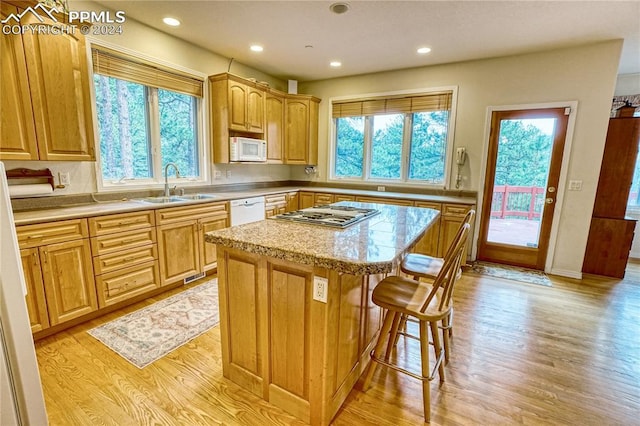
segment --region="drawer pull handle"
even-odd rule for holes
[[[31,235],[27,236],[27,239],[40,239],[44,237],[44,235]]]

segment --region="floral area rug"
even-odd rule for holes
[[[92,329],[87,332],[139,368],[143,368],[217,325],[219,320],[217,278],[209,281],[149,306]]]
[[[486,262],[476,261],[473,265],[465,268],[465,272],[468,272],[480,275],[485,275],[522,282],[547,286],[552,286],[552,283],[544,272],[514,266],[497,264]]]

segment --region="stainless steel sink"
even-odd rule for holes
[[[199,193],[197,194],[188,194],[177,196],[180,198],[186,200],[200,200],[211,199],[220,198],[220,196],[211,194],[205,194]]]
[[[189,200],[176,196],[171,196],[167,197],[163,196],[158,196],[160,197],[148,197],[134,200],[149,203],[163,204],[165,203],[182,202],[187,201]]]

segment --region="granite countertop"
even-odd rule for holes
[[[339,204],[380,210],[379,214],[344,229],[337,229],[323,226],[270,219],[209,232],[204,235],[207,242],[297,263],[327,268],[354,275],[365,275],[391,272],[394,263],[399,257],[413,246],[440,214],[437,210],[421,208],[369,203],[343,202]]]
[[[350,195],[355,195],[393,199],[406,199],[418,201],[425,201],[470,204],[476,204],[475,198],[437,195],[391,192],[383,192],[336,188],[331,187],[279,186],[280,187],[262,188],[229,192],[201,192],[213,194],[215,198],[166,203],[149,203],[127,199],[71,205],[63,205],[59,207],[40,209],[36,208],[20,211],[14,211],[14,220],[17,225],[22,225],[96,216],[111,214],[163,208],[177,207],[202,203],[220,202],[257,196],[275,194],[294,191],[315,192]],[[34,204],[37,208],[37,198]]]

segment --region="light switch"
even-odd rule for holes
[[[582,185],[583,181],[581,180],[570,180],[569,183],[569,190],[572,191],[581,191],[582,189]]]

